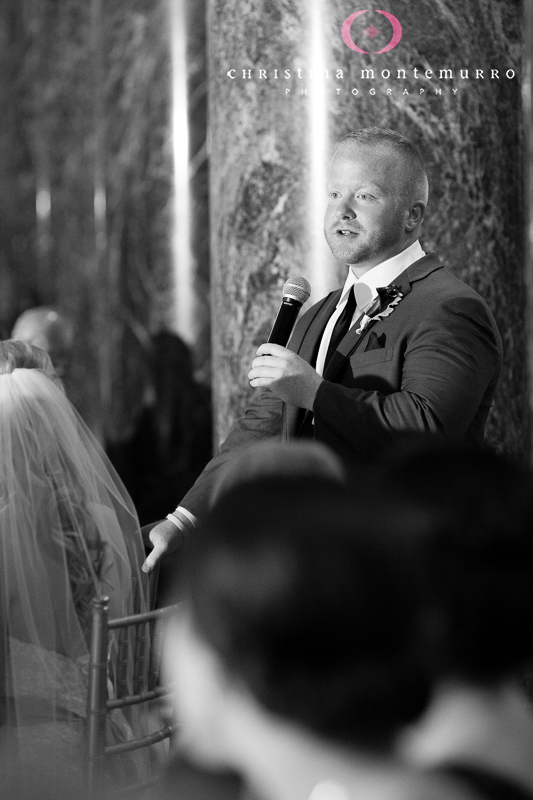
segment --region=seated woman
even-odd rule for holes
[[[467,797],[453,783],[404,768],[390,753],[398,728],[417,717],[424,708],[429,689],[424,649],[418,648],[422,590],[417,581],[416,552],[390,538],[387,530],[374,523],[374,508],[362,498],[356,499],[337,479],[308,475],[304,477],[258,478],[225,491],[188,544],[179,594],[183,601],[180,612],[170,621],[167,632],[166,668],[176,685],[176,715],[180,724],[179,745],[198,764],[215,768],[229,768],[241,774],[252,794],[265,800],[449,800]]]
[[[0,342],[0,722],[0,742],[3,748],[26,764],[53,756],[65,768],[82,771],[84,755],[83,735],[86,709],[92,598],[108,594],[111,618],[146,609],[140,569],[144,552],[134,507],[106,457],[62,391],[48,356],[43,350],[19,341]],[[115,731],[126,725],[123,715],[116,715]]]
[[[379,480],[389,500],[387,508],[391,530],[402,539],[407,535],[425,561],[429,579],[427,601],[433,606],[440,636],[434,643],[436,654],[433,701],[420,721],[400,737],[400,752],[416,765],[456,776],[487,800],[532,800],[533,794],[533,710],[518,677],[533,655],[533,479],[531,471],[494,454],[441,444],[407,450]],[[397,524],[403,515],[414,521],[406,535]]]

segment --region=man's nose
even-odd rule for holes
[[[343,200],[338,206],[336,212],[338,220],[356,219],[356,213],[349,201]]]

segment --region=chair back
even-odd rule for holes
[[[87,749],[88,783],[91,796],[99,796],[109,788],[107,779],[110,757],[134,752],[170,738],[173,732],[173,725],[160,724],[149,732],[134,729],[134,723],[142,719],[152,721],[160,715],[160,698],[170,693],[170,689],[159,684],[159,659],[161,648],[161,620],[177,607],[171,606],[112,620],[108,619],[108,597],[93,599],[92,635],[91,639],[87,715]],[[148,786],[157,776],[157,765],[148,750],[143,759],[145,776],[124,787],[130,792]],[[115,741],[110,744],[108,731],[115,731]]]

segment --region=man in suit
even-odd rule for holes
[[[480,442],[501,368],[502,344],[492,313],[477,293],[445,270],[435,254],[426,255],[418,242],[428,197],[428,183],[425,168],[416,149],[407,139],[392,131],[369,127],[349,135],[338,143],[328,175],[328,204],[325,217],[325,236],[335,257],[349,266],[346,284],[309,309],[300,319],[287,348],[272,344],[260,345],[249,375],[251,386],[261,389],[259,396],[235,424],[226,441],[173,514],[151,532],[154,549],[146,561],[147,570],[192,527],[204,509],[221,465],[235,452],[264,437],[312,436],[332,447],[341,457],[363,461],[373,458],[402,431],[430,431],[446,437]]]

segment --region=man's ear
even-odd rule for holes
[[[416,201],[409,210],[405,225],[405,230],[409,233],[422,223],[424,217],[426,205],[421,201]]]

